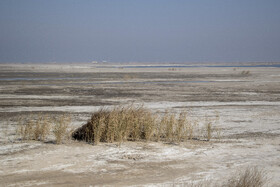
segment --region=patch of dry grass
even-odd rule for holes
[[[73,138],[77,140],[88,141],[86,142],[97,144],[100,142],[112,142],[135,141],[139,140],[152,141],[179,142],[190,140],[194,138],[195,131],[198,131],[198,122],[190,118],[186,112],[182,112],[177,114],[166,111],[163,115],[156,114],[142,106],[135,107],[137,106],[129,105],[131,106],[119,106],[112,109],[113,110],[102,109],[94,113],[89,121],[84,125],[73,132]],[[212,128],[213,122],[209,118],[207,129],[208,134],[207,139],[208,140],[212,139],[213,126]]]
[[[162,114],[153,113],[152,111],[141,106],[136,106],[130,105],[128,106],[117,106],[111,110],[101,109],[93,114],[87,123],[74,131],[70,132],[69,127],[71,120],[69,115],[63,115],[55,117],[48,115],[32,115],[26,118],[20,118],[18,121],[18,126],[17,133],[21,140],[33,140],[45,142],[48,137],[51,134],[57,144],[60,144],[69,137],[74,139],[96,144],[100,142],[109,142],[107,143],[117,142],[121,143],[125,141],[137,141],[141,140],[148,141],[179,142],[196,139],[209,141],[213,136],[213,131],[215,131],[213,125],[216,121],[209,118],[205,118],[205,129],[199,129],[198,127],[203,125],[199,124],[199,120],[194,120],[189,116],[187,112],[174,113],[166,111]]]
[[[56,118],[52,116],[39,114],[37,115],[30,115],[29,117],[25,118],[21,117],[18,119],[18,123],[17,134],[20,139],[24,141],[29,140],[33,140],[45,142],[48,137],[51,133],[54,135],[56,143],[58,144],[62,143],[62,140],[66,138],[69,133],[68,132],[68,126],[70,122],[70,117],[65,115]]]
[[[141,107],[127,106],[129,107],[115,107],[112,111],[102,109],[92,115],[91,119],[83,126],[76,130],[73,134],[74,139],[82,140],[96,144],[100,142],[122,142],[128,140],[135,141],[141,139],[149,140],[154,134],[156,118],[150,111]]]
[[[250,75],[251,74],[249,70],[245,71],[245,70],[241,72],[241,75]]]
[[[169,185],[171,186],[194,187],[261,187],[265,186],[268,180],[267,179],[267,175],[265,171],[260,169],[257,167],[252,167],[248,166],[245,170],[240,171],[229,179],[225,183],[218,181],[211,180],[207,179],[198,181],[189,181],[175,182],[172,184]],[[223,179],[220,180],[223,181]]]
[[[68,133],[67,133],[69,126],[69,124],[71,120],[69,115],[63,115],[58,118],[54,120],[53,131],[53,135],[54,133],[55,139],[57,144],[61,144],[63,139],[65,139],[66,138]]]
[[[256,167],[248,167],[243,171],[241,171],[238,175],[234,176],[228,180],[228,182],[222,186],[229,187],[260,187],[264,186],[267,181],[266,173],[262,170]]]
[[[35,116],[32,115],[25,119],[24,120],[21,116],[18,120],[19,125],[17,129],[17,133],[19,137],[23,140],[30,140],[45,141],[46,137],[49,135],[51,128],[51,123],[49,117],[45,115],[39,114],[41,115]]]

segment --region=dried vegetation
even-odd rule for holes
[[[207,179],[200,181],[186,181],[175,183],[169,186],[173,186],[202,187],[261,187],[265,186],[268,182],[267,178],[267,174],[265,171],[254,166],[249,166],[243,170],[241,170],[235,174],[229,179],[225,182],[215,181]],[[223,179],[220,180],[223,181]]]
[[[180,142],[190,140],[203,140],[208,141],[214,136],[214,132],[219,132],[213,124],[218,122],[218,116],[214,119],[207,118],[206,116],[204,124],[200,124],[201,120],[194,120],[189,116],[187,112],[182,112],[178,114],[166,111],[162,114],[154,113],[150,110],[140,106],[128,105],[130,106],[120,106],[116,107],[111,110],[105,109],[101,109],[93,114],[90,120],[86,124],[72,132],[68,129],[71,122],[69,115],[62,115],[57,117],[39,114],[40,115],[32,115],[27,118],[21,118],[18,120],[18,124],[17,134],[21,140],[33,140],[45,142],[51,134],[57,144],[59,144],[68,138],[71,138],[96,144],[100,142],[106,142],[110,143],[115,142],[121,143],[125,141],[153,141],[176,142]]]
[[[53,117],[53,116],[38,114],[40,115],[32,115],[27,118],[23,119],[21,116],[18,120],[18,123],[17,134],[20,139],[24,141],[29,140],[33,140],[45,142],[47,139],[48,135],[52,134],[55,138],[55,142],[58,144],[62,143],[62,141],[66,138],[69,133],[69,128],[68,128],[70,121],[71,121],[69,116],[68,115],[64,115],[57,117]]]
[[[267,176],[265,171],[260,169],[256,167],[248,167],[243,171],[229,179],[227,183],[224,185],[222,186],[229,187],[261,187],[265,185],[267,181]]]
[[[137,141],[141,140],[150,141],[180,142],[184,141],[196,139],[210,140],[212,138],[214,129],[213,126],[214,120],[207,118],[205,122],[206,128],[200,130],[198,120],[192,120],[186,112],[182,112],[177,115],[173,113],[166,111],[163,115],[152,113],[152,111],[141,106],[138,107],[130,105],[132,106],[122,106],[113,108],[112,110],[102,109],[93,114],[90,120],[86,124],[74,131],[72,135],[74,139],[96,144],[100,142],[110,142]]]

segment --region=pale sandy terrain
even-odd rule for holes
[[[92,186],[96,185],[123,186],[187,186],[192,183],[202,183],[206,186],[224,183],[233,175],[240,170],[249,166],[258,166],[268,173],[269,181],[266,186],[280,186],[280,68],[264,67],[226,67],[162,68],[146,68],[102,67],[91,65],[0,65],[0,186]],[[109,108],[116,105],[133,103],[143,105],[155,112],[161,113],[168,109],[173,112],[188,111],[191,118],[201,121],[201,128],[206,115],[210,118],[219,113],[220,119],[214,126],[221,128],[221,138],[212,138],[209,142],[196,140],[172,144],[165,142],[125,142],[120,147],[116,144],[108,144],[102,143],[96,146],[82,142],[68,141],[61,145],[52,144],[53,137],[49,137],[49,141],[44,143],[35,141],[22,142],[15,135],[18,117],[26,117],[32,114],[43,113],[53,115],[68,113],[72,118],[71,126],[76,128],[84,124],[90,117],[92,113],[103,107]],[[251,71],[245,75],[241,71]]]

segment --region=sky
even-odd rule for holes
[[[275,0],[0,0],[0,62],[4,63],[49,62],[89,62],[93,61],[122,62],[168,62],[172,63],[199,62],[280,62],[280,0]]]

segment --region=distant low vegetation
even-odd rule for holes
[[[249,70],[245,71],[243,71],[242,70],[241,75],[250,75],[251,74]]]

